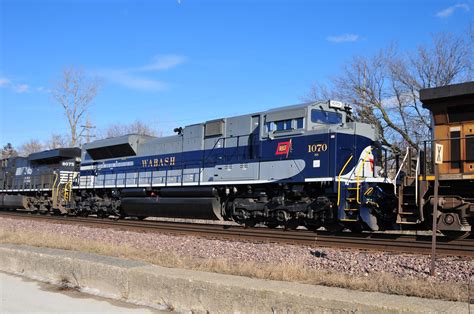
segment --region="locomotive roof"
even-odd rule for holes
[[[449,104],[455,104],[451,101],[462,101],[468,99],[474,99],[474,81],[470,81],[472,82],[467,82],[458,84],[454,84],[440,87],[421,89],[420,92],[420,99],[423,104],[423,107],[431,110],[435,107],[443,106]],[[447,103],[448,100],[451,103]]]
[[[135,134],[129,134],[123,136],[115,137],[99,140],[89,143],[83,145],[83,149],[87,150],[87,152],[91,155],[93,159],[102,159],[118,157],[122,157],[136,155],[139,143],[143,143],[148,141],[148,140],[156,138],[152,136]]]
[[[271,109],[258,112],[255,112],[244,114],[237,116],[232,116],[235,117],[248,116],[258,114],[270,114],[279,113],[286,114],[291,111],[294,110],[305,109],[311,105],[320,105],[322,106],[324,110],[334,110],[334,109],[330,107],[328,101],[320,100],[319,101],[315,101],[285,106],[273,108]],[[209,120],[206,122],[221,120],[227,118],[231,118],[229,117],[225,117],[223,118]],[[199,123],[193,124],[186,126],[191,126],[201,124],[203,124],[203,122]]]
[[[303,103],[292,105],[287,106],[279,107],[264,111],[261,113],[266,113],[273,112],[289,110],[294,109],[304,108],[310,105],[316,103],[314,102],[306,102],[308,103]]]
[[[81,153],[81,152],[80,148],[74,147],[72,148],[61,148],[50,150],[34,153],[33,153],[28,156],[28,160],[33,161],[41,161],[55,159],[80,157]]]

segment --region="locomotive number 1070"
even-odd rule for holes
[[[308,153],[321,152],[327,151],[328,145],[324,143],[319,143],[321,144],[309,144],[308,147]]]

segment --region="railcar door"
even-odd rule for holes
[[[260,139],[260,117],[261,116],[257,115],[256,116],[252,116],[251,129],[251,133],[249,137],[249,158],[252,159],[259,159],[260,157],[261,150]]]
[[[464,169],[463,173],[474,173],[474,123],[466,123],[463,127],[463,132],[465,139],[463,140],[465,156]]]
[[[437,139],[437,143],[443,145],[443,163],[439,165],[439,170],[440,174],[456,174],[460,173],[462,161],[462,144],[461,146],[462,129],[461,125],[452,125],[440,125],[435,127],[435,139]],[[434,149],[434,143],[433,145],[433,151]]]
[[[449,145],[450,153],[450,166],[449,173],[460,173],[462,166],[462,154],[463,156],[462,147],[462,128],[459,124],[458,126],[449,126],[449,135],[450,141]]]
[[[448,125],[437,125],[435,129],[435,139],[449,139],[440,141],[439,142],[444,145],[445,152],[443,157],[448,163],[440,165],[440,174],[446,173],[453,174],[467,173],[474,172],[474,111],[471,105],[464,105],[460,106],[451,106],[447,108]]]

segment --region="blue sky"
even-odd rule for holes
[[[112,123],[128,123],[138,119],[151,124],[165,135],[172,133],[172,128],[225,116],[247,113],[300,102],[314,82],[326,82],[331,75],[338,74],[343,64],[354,55],[369,55],[395,41],[401,50],[414,49],[418,44],[429,41],[431,34],[441,31],[462,32],[474,21],[474,1],[283,1],[197,1],[185,0],[137,1],[44,1],[0,0],[0,145],[10,142],[17,146],[32,138],[45,140],[53,133],[66,134],[68,129],[62,110],[52,99],[47,90],[59,79],[62,68],[69,65],[82,66],[88,74],[102,77],[102,88],[90,110],[90,120],[100,129]]]

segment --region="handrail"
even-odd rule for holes
[[[397,183],[397,179],[405,163],[407,158],[408,158],[410,148],[407,148],[407,150],[404,158],[394,178],[393,184],[394,186],[394,190],[395,196],[397,193],[397,189],[396,187]]]
[[[52,189],[53,206],[55,206],[57,202],[57,196],[58,190],[54,189],[56,188],[56,183],[58,179],[59,175],[57,172],[54,172],[54,179]]]
[[[424,181],[427,175],[434,175],[434,149],[433,145],[436,144],[451,145],[450,140],[457,140],[461,141],[460,149],[462,150],[467,144],[467,140],[472,139],[472,135],[467,134],[469,135],[458,137],[439,138],[428,140],[424,140],[423,143],[425,155],[424,160]],[[471,164],[473,162],[467,158],[467,154],[463,159],[463,154],[459,154],[458,158],[453,159],[452,160],[450,154],[445,154],[443,161],[444,164],[460,163],[460,169],[462,169],[465,163]],[[468,172],[471,173],[471,171]]]
[[[356,173],[356,189],[357,187],[356,194],[356,200],[358,204],[362,204],[360,202],[360,190],[359,188],[360,184],[360,180],[361,176],[359,175],[362,170],[363,172],[365,164],[367,158],[371,152],[371,148],[369,147],[368,151],[366,152],[364,157],[362,160],[362,164],[360,168],[357,170],[359,170],[357,175]],[[356,166],[357,168],[357,165]]]
[[[63,196],[64,200],[65,200],[69,203],[71,199],[71,193],[73,180],[72,178],[67,178],[69,179],[67,183],[65,184],[64,189]],[[69,177],[69,175],[67,176]]]
[[[340,172],[338,176],[338,197],[337,204],[339,207],[340,201],[340,188],[341,182],[340,178],[341,178],[343,172],[351,160],[352,160],[353,156],[352,153],[351,155],[344,165]]]
[[[415,204],[418,205],[418,183],[419,177],[420,159],[420,151],[418,151],[416,163],[415,174]]]

